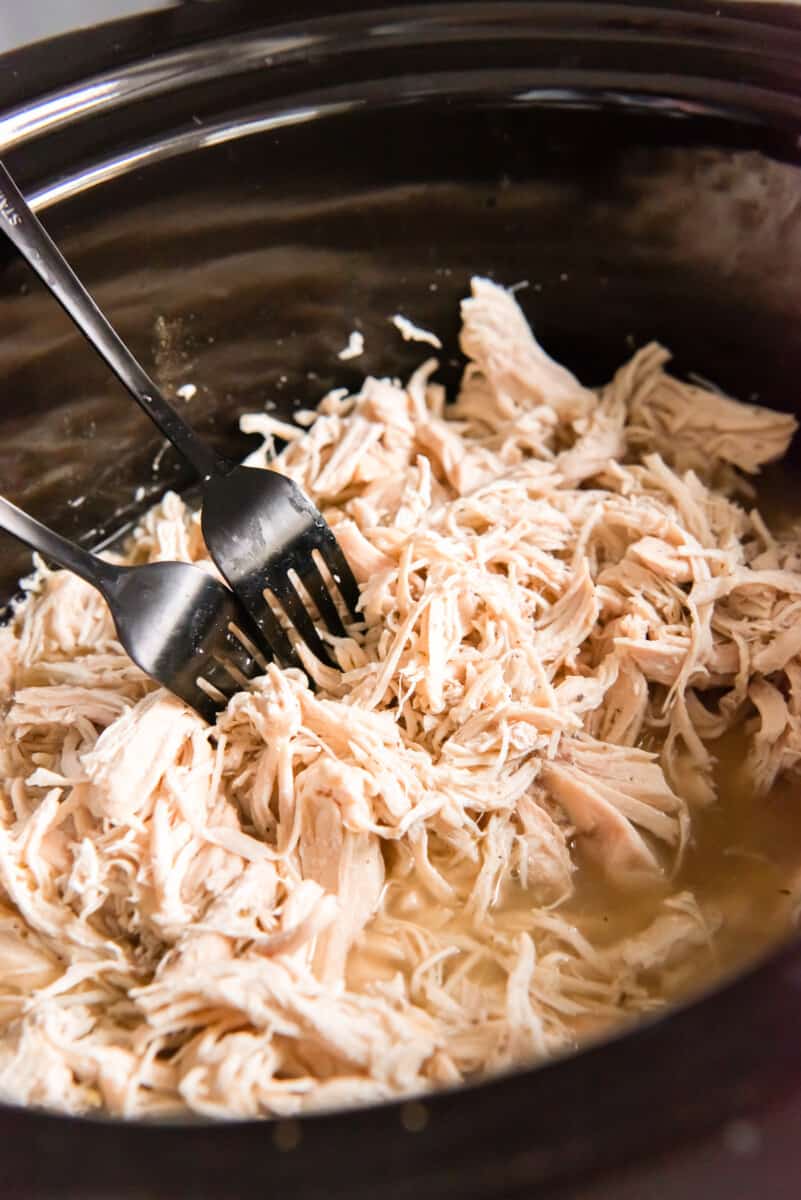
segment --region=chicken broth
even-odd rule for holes
[[[801,893],[801,815],[797,783],[780,781],[767,797],[758,798],[742,782],[742,739],[734,734],[714,746],[720,801],[693,814],[693,834],[677,874],[631,894],[612,886],[594,862],[575,845],[577,868],[574,894],[560,906],[561,915],[599,950],[637,939],[637,935],[652,929],[666,900],[676,894],[691,893],[715,921],[716,929],[700,944],[690,947],[669,971],[659,971],[653,1010],[701,991],[752,962],[796,930]],[[376,980],[391,981],[399,967],[408,971],[410,985],[414,991],[413,974],[394,943],[403,922],[411,917],[440,941],[440,952],[447,956],[441,984],[450,990],[464,978],[475,990],[481,1020],[493,1019],[491,1003],[481,1009],[481,998],[504,989],[506,977],[491,954],[481,953],[475,941],[474,921],[462,911],[452,915],[425,896],[402,889],[383,907],[389,923],[379,917],[352,950],[348,963],[347,982],[356,989]],[[515,879],[507,879],[492,911],[492,927],[512,934],[530,931],[531,894]],[[622,988],[611,1011],[575,1015],[573,1027],[576,1041],[602,1034],[611,1026],[644,1011],[640,996],[629,997]]]
[[[801,869],[801,812],[797,780],[780,780],[767,796],[757,798],[741,778],[742,755],[735,735],[713,749],[719,757],[720,801],[696,815],[694,843],[690,847],[678,881],[718,908],[724,920],[715,938],[715,954],[706,976],[740,967],[795,930],[799,900],[798,886]]]
[[[19,1102],[129,1116],[192,1112],[213,1116],[270,1116],[410,1094],[553,1056],[702,987],[746,963],[794,928],[801,876],[801,546],[792,523],[753,512],[746,479],[787,452],[795,420],[672,378],[661,346],[643,346],[604,388],[588,389],[540,348],[512,294],[479,278],[463,306],[462,347],[469,362],[453,405],[433,378],[436,362],[426,361],[406,384],[369,378],[357,394],[331,393],[294,428],[257,413],[242,422],[265,440],[250,462],[289,474],[321,508],[360,580],[362,620],[332,646],[339,670],[309,659],[306,674],[275,667],[233,698],[213,729],[151,682],[124,656],[100,595],[71,575],[39,568],[11,624],[0,630],[0,1095]],[[196,513],[175,494],[147,514],[122,552],[126,562],[178,559],[209,564]],[[432,338],[407,322],[404,337]],[[273,436],[289,442],[274,458]]]
[[[735,737],[713,749],[719,757],[720,801],[693,814],[693,836],[676,878],[640,895],[638,904],[609,886],[589,863],[568,909],[580,920],[587,912],[599,914],[596,938],[599,942],[628,936],[649,924],[662,900],[674,889],[691,891],[703,907],[719,914],[722,922],[709,943],[683,962],[681,974],[666,988],[665,995],[673,999],[701,989],[714,980],[745,966],[796,929],[799,876],[801,872],[801,814],[797,784],[787,781],[777,784],[768,797],[758,797],[737,783],[742,764]]]
[[[714,746],[720,800],[693,813],[693,834],[677,874],[630,894],[613,887],[577,842],[574,853],[578,865],[574,892],[559,910],[600,948],[619,942],[650,926],[669,895],[688,890],[704,905],[721,917],[713,938],[683,960],[679,971],[664,988],[664,997],[677,1000],[746,965],[795,931],[801,898],[801,808],[796,781],[780,781],[767,797],[757,797],[741,779],[742,762],[741,739],[734,735]],[[446,932],[446,939],[453,947],[470,938],[473,922],[462,912],[444,922],[443,909],[426,897],[400,890],[396,903],[387,903],[386,910],[401,919],[411,914],[431,929]],[[493,911],[493,921],[505,929],[525,929],[532,896],[516,879],[507,879]],[[369,953],[370,938],[356,944],[347,969],[352,980],[392,976],[394,958],[390,944],[382,961],[381,953]],[[486,964],[477,963],[472,970],[486,980]]]

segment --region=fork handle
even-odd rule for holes
[[[0,227],[87,339],[150,418],[202,478],[227,471],[227,465],[185,422],[168,402],[159,389],[110,324],[30,208],[4,165],[0,164]]]
[[[60,566],[72,571],[93,586],[103,591],[114,583],[119,574],[119,569],[111,565],[50,529],[20,509],[6,498],[0,496],[0,527]]]

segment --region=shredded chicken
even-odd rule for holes
[[[455,403],[447,405],[431,359],[406,384],[368,377],[358,394],[331,393],[299,431],[260,414],[242,422],[266,440],[250,461],[267,467],[274,435],[289,441],[270,466],[296,480],[325,512],[361,583],[361,623],[331,644],[341,671],[309,661],[311,677],[275,667],[233,698],[214,729],[148,680],[124,655],[102,598],[76,577],[40,565],[11,624],[0,631],[0,1092],[7,1099],[76,1112],[100,1108],[123,1117],[189,1111],[216,1116],[264,1116],[407,1094],[566,1051],[582,1037],[663,1004],[677,970],[711,952],[717,917],[675,881],[698,808],[716,799],[715,742],[731,729],[742,730],[745,770],[758,793],[801,763],[801,541],[771,536],[759,515],[739,506],[741,476],[784,454],[796,426],[792,417],[747,406],[669,376],[662,347],[646,346],[603,388],[591,390],[541,350],[511,292],[478,278],[463,306],[462,347],[469,361]],[[196,513],[170,494],[142,522],[126,551],[128,560],[207,560]],[[650,898],[624,934],[606,934],[580,899],[584,881],[599,875],[610,893]]]
[[[442,349],[442,343],[437,335],[416,325],[412,321],[400,314],[395,314],[391,319],[392,323],[400,333],[405,341],[425,342],[437,349]]]
[[[364,351],[364,335],[360,332],[355,330],[350,333],[348,343],[338,354],[338,358],[343,361],[352,359],[361,356]]]

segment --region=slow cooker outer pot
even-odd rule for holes
[[[421,359],[420,348],[400,344],[386,318],[399,309],[445,336],[444,378],[457,378],[456,306],[473,270],[530,285],[518,295],[545,345],[592,383],[604,380],[633,347],[656,335],[676,350],[679,369],[700,371],[740,395],[793,410],[801,366],[799,172],[801,29],[797,13],[761,6],[552,3],[430,5],[384,8],[306,5],[265,19],[253,6],[218,4],[158,14],[9,56],[0,78],[0,145],[87,281],[167,389],[198,385],[186,412],[224,450],[241,453],[250,443],[235,432],[238,413],[267,405],[284,415],[370,370],[403,375]],[[246,1196],[578,1195],[590,1197],[753,1195],[757,1178],[773,1198],[796,1196],[801,1153],[786,1129],[801,1109],[801,952],[792,945],[741,978],[689,1007],[555,1064],[407,1105],[304,1118],[297,1123],[151,1126],[59,1117],[8,1107],[0,1109],[2,1195],[39,1197]],[[93,543],[118,530],[185,474],[24,270],[4,248],[0,284],[0,473],[3,489],[58,526]],[[8,598],[26,560],[4,541],[0,575]],[[354,326],[365,332],[367,355],[350,365],[335,357]]]

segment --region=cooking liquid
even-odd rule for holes
[[[653,995],[652,1011],[704,990],[747,966],[794,933],[801,904],[801,791],[796,781],[781,780],[767,797],[756,798],[743,784],[741,767],[744,739],[735,733],[709,748],[718,760],[719,799],[713,804],[691,810],[691,835],[677,871],[658,885],[632,892],[612,885],[583,851],[579,837],[572,848],[575,865],[573,894],[556,909],[599,950],[641,932],[662,912],[665,899],[689,890],[715,930],[707,943],[683,950],[671,967],[650,978],[647,971],[639,975]],[[474,953],[473,920],[465,911],[456,913],[398,880],[387,892],[382,913],[437,931],[439,944],[452,950],[445,965],[444,983],[466,974],[475,990],[487,992],[487,1021],[506,979],[490,956]],[[377,980],[389,981],[400,970],[410,975],[394,950],[397,933],[378,916],[350,952],[347,975],[350,986],[368,988]],[[493,928],[514,933],[530,930],[535,897],[508,874],[491,914]],[[607,1034],[643,1012],[630,1007],[622,994],[617,1011],[576,1015],[570,1022],[575,1045]],[[392,850],[388,855],[391,876]]]
[[[656,918],[666,899],[688,890],[717,927],[708,945],[688,950],[670,971],[661,971],[657,1000],[667,1002],[696,994],[742,969],[796,932],[801,912],[801,780],[781,777],[767,796],[755,797],[742,770],[747,741],[740,729],[707,746],[716,761],[717,801],[705,806],[690,802],[690,838],[675,872],[657,884],[635,892],[612,885],[585,852],[579,836],[571,847],[576,869],[573,894],[557,908],[598,950],[641,932]],[[442,905],[396,884],[387,893],[383,911],[394,918],[409,915],[456,945],[469,942],[473,922],[467,914],[444,912]],[[796,485],[792,467],[778,464],[767,471],[760,482],[759,510],[774,533],[799,518],[786,507]],[[508,873],[491,914],[495,927],[521,932],[529,927],[526,918],[536,900]],[[377,953],[368,931],[351,953],[347,976],[355,986],[376,978],[390,979],[399,967],[394,955]],[[489,958],[478,958],[467,970],[477,986],[498,983],[498,971]],[[576,1040],[608,1031],[618,1020],[575,1019]],[[466,951],[449,959],[448,972],[465,970]],[[650,734],[647,749],[659,749]],[[627,1018],[622,1005],[619,1020]]]
[[[658,887],[631,894],[609,885],[577,845],[576,891],[561,911],[569,913],[594,942],[604,944],[635,933],[653,919],[665,898],[685,890],[692,892],[705,914],[719,914],[720,922],[710,953],[705,949],[689,954],[666,998],[674,998],[700,989],[748,964],[793,931],[801,898],[801,791],[796,781],[781,779],[767,796],[756,798],[743,781],[742,762],[743,738],[734,732],[708,747],[717,760],[718,800],[706,807],[691,806],[691,836],[677,873]]]

